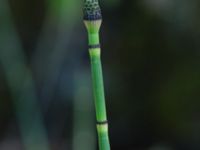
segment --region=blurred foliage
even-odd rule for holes
[[[141,150],[200,150],[200,128],[199,111],[200,103],[199,99],[200,79],[200,46],[199,42],[200,30],[200,1],[196,0],[114,0],[102,0],[103,24],[101,31],[102,55],[105,80],[108,111],[112,149]],[[87,50],[87,38],[82,19],[82,1],[64,0],[44,0],[10,0],[9,5],[11,9],[11,22],[8,13],[3,13],[7,8],[3,5],[6,0],[1,0],[0,5],[0,36],[1,53],[10,46],[16,58],[20,58],[24,55],[23,65],[29,70],[36,88],[37,101],[39,102],[52,149],[72,149],[74,137],[74,131],[82,131],[81,127],[72,123],[79,122],[75,116],[81,117],[80,111],[75,110],[81,106],[76,106],[77,99],[92,93],[75,96],[83,85],[87,89],[91,88],[90,82],[83,82],[89,72],[89,60]],[[16,72],[11,77],[15,78],[24,72],[15,66],[15,59],[0,57],[0,126],[0,149],[4,150],[10,149],[4,144],[14,141],[20,142],[21,137],[14,111],[11,93],[4,66],[2,60],[12,60],[10,64],[6,64],[8,70],[14,67]],[[88,116],[89,123],[95,125],[94,117]],[[17,52],[17,46],[22,48],[22,53]],[[94,136],[91,130],[91,137]],[[8,31],[8,27],[13,28]]]

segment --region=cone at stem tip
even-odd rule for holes
[[[101,20],[102,18],[101,11],[98,0],[84,0],[84,20],[90,21]]]

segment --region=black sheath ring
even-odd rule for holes
[[[89,49],[93,49],[100,48],[100,44],[95,44],[97,45],[89,45]]]
[[[106,121],[97,121],[97,125],[104,125],[108,124],[108,123],[107,119]]]

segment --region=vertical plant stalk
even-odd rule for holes
[[[99,148],[101,150],[110,150],[109,136],[108,133],[108,125],[106,111],[104,88],[102,71],[101,58],[101,51],[99,39],[99,32],[102,21],[102,17],[101,12],[99,5],[98,0],[85,0],[84,3],[84,22],[86,26],[88,32],[89,46],[89,51],[91,62],[92,77],[93,83],[93,87],[95,102],[96,111],[97,125]]]

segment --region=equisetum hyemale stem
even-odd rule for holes
[[[102,17],[101,12],[99,5],[98,0],[84,0],[84,22],[86,26],[88,32],[89,50],[90,57],[91,61],[91,66],[93,83],[93,87],[95,102],[96,112],[97,124],[97,128],[99,145],[99,149],[102,150],[110,150],[109,136],[108,133],[108,125],[107,120],[106,109],[104,91],[103,77],[102,73],[101,58],[101,51],[99,39],[99,32],[102,21]]]

